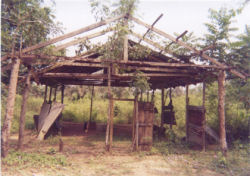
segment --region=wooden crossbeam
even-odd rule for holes
[[[171,54],[173,56],[172,59],[178,61],[180,61],[180,59],[176,58],[172,52],[170,51],[165,51],[165,48],[160,45],[157,43],[156,43],[149,39],[145,38],[142,38],[144,37],[136,33],[132,32],[131,34],[136,37],[140,39],[141,40],[142,40],[151,45],[165,52],[166,53]]]
[[[108,79],[108,78],[107,74],[94,74],[76,73],[45,73],[40,76],[40,77],[47,78],[74,78],[91,79]],[[150,77],[160,78],[161,77],[191,77],[195,76],[193,74],[189,74],[185,73],[184,74],[178,73],[150,73],[148,74],[144,73],[146,74],[141,74],[141,76]],[[125,78],[129,78],[129,79],[134,77],[134,74],[130,73],[126,74],[120,74],[112,75],[112,79],[118,79]]]
[[[139,24],[147,28],[151,28],[151,30],[174,42],[175,42],[184,47],[195,53],[200,54],[200,51],[199,51],[192,47],[188,45],[184,42],[179,40],[177,42],[176,39],[174,37],[158,29],[153,27],[153,28],[148,24],[132,16],[129,17],[129,18],[138,24]],[[217,61],[213,58],[203,53],[202,53],[201,57],[208,60],[214,64],[218,65],[222,69],[227,69],[228,66]],[[246,76],[235,70],[231,69],[230,72],[243,79],[246,79]]]
[[[75,40],[71,41],[61,45],[57,46],[53,51],[58,51],[60,50],[68,47],[71,46],[78,44],[81,42],[83,42],[90,39],[101,36],[113,30],[113,28],[108,28],[108,29],[98,32],[91,34]]]
[[[99,27],[110,23],[125,17],[125,14],[119,16],[112,18],[111,18],[104,20],[101,21],[77,30],[60,36],[47,41],[43,42],[37,44],[23,49],[22,52],[22,53],[26,53],[40,48],[45,47],[47,46],[55,43],[80,34],[94,29]],[[1,59],[1,61],[8,58],[7,56],[3,56]]]
[[[167,47],[171,46],[171,45],[177,41],[185,35],[188,31],[187,30],[185,31],[180,35],[176,38],[176,41],[172,41]]]
[[[151,28],[160,20],[163,15],[164,14],[160,14],[160,16],[155,20],[151,26]],[[149,33],[151,29],[148,29],[144,35],[143,34],[143,38]],[[142,40],[141,38],[138,43],[139,43],[139,45]]]

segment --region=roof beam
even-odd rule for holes
[[[55,43],[80,34],[94,29],[99,27],[110,23],[120,19],[124,17],[125,17],[126,14],[124,14],[113,18],[111,18],[104,20],[101,21],[77,30],[60,36],[47,41],[43,42],[37,44],[23,49],[22,52],[22,53],[26,53],[40,48],[45,47],[47,46]],[[1,60],[9,58],[7,56],[3,56],[1,59]]]
[[[113,30],[113,28],[108,28],[108,29],[98,32],[88,35],[78,39],[74,40],[58,46],[54,49],[52,50],[54,51],[58,51],[62,49],[66,48],[70,46],[78,44],[78,43],[86,41],[86,40],[101,36]]]
[[[174,57],[171,58],[176,61],[180,61],[180,59],[176,58],[172,52],[170,51],[165,51],[165,48],[160,45],[157,43],[156,43],[149,39],[145,38],[142,38],[144,37],[136,33],[132,32],[131,33],[132,35],[140,39],[153,46],[156,48],[157,48],[165,52],[166,53],[170,54]]]
[[[153,31],[157,33],[174,42],[175,42],[184,47],[195,53],[200,54],[200,51],[199,51],[192,47],[188,45],[184,42],[179,40],[177,42],[176,39],[174,37],[156,28],[152,27],[148,24],[132,16],[129,17],[129,18],[134,21],[138,24],[139,24],[147,28],[149,28]],[[213,58],[203,53],[201,53],[201,57],[208,60],[214,64],[215,64],[222,68],[222,69],[226,69],[228,66],[217,61]],[[231,69],[230,72],[243,79],[246,79],[246,76],[245,76],[239,72],[235,70]]]
[[[160,14],[160,16],[155,20],[151,26],[151,28],[147,30],[145,34],[144,33],[143,38],[150,32],[152,27],[160,20],[163,15],[164,14]],[[139,43],[139,45],[142,40],[141,38],[138,43]]]

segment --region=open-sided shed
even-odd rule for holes
[[[202,50],[198,50],[185,43],[180,39],[188,32],[186,31],[176,38],[153,26],[162,16],[161,14],[152,25],[150,25],[128,14],[125,14],[114,18],[107,19],[72,32],[21,50],[19,53],[14,51],[10,54],[2,57],[1,60],[12,59],[13,61],[9,89],[9,91],[5,121],[3,129],[11,127],[7,125],[8,119],[12,119],[13,113],[13,108],[19,67],[21,62],[30,67],[26,82],[26,88],[24,92],[22,110],[20,120],[23,121],[25,116],[25,111],[30,78],[38,83],[53,87],[61,85],[82,85],[107,86],[109,91],[110,106],[107,123],[106,144],[108,150],[110,149],[112,141],[112,106],[114,99],[109,87],[129,87],[133,81],[136,71],[140,71],[140,75],[147,77],[152,89],[161,89],[182,86],[186,86],[187,94],[186,104],[188,107],[188,85],[193,84],[202,83],[212,79],[218,78],[219,92],[219,108],[220,134],[220,141],[222,150],[226,151],[227,147],[225,135],[225,117],[224,113],[225,79],[225,70],[245,80],[247,76],[239,72],[227,65],[219,62],[213,58],[208,56],[206,52],[211,46],[206,47]],[[124,26],[128,28],[128,20],[143,26],[148,30],[144,35],[134,33],[131,29],[127,34],[123,36],[124,43],[122,57],[117,59],[103,58],[103,54],[95,50],[90,50],[83,54],[74,57],[58,56],[54,56],[39,54],[33,54],[32,51],[58,42],[114,22],[118,20],[124,20]],[[189,55],[179,55],[155,42],[147,37],[148,32],[153,32],[172,42],[168,45],[175,43],[189,51]],[[95,38],[113,30],[111,27],[104,30],[91,34],[81,38],[56,46],[55,50],[63,49],[73,45],[76,45],[88,39]],[[135,58],[131,53],[136,52],[134,46],[138,46],[149,53],[141,58]],[[33,68],[39,58],[40,63],[44,59],[50,59],[51,63],[40,69]],[[3,130],[2,136],[3,148],[6,150],[8,138],[8,130]],[[136,113],[136,108],[138,111],[137,97],[135,97],[135,124],[139,123]],[[204,62],[197,62],[193,61],[193,57],[199,57],[204,59]],[[19,140],[22,141],[24,127],[21,127]],[[129,39],[129,35],[140,40],[136,42],[134,39]],[[142,41],[151,46],[149,47],[141,44]],[[139,134],[135,128],[135,136]],[[205,125],[205,120],[201,123]],[[134,126],[138,129],[138,124]],[[138,142],[138,137],[134,139]]]

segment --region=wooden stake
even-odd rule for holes
[[[23,92],[22,101],[20,117],[19,124],[19,132],[18,145],[18,149],[22,149],[23,145],[24,138],[25,124],[25,118],[27,106],[27,102],[29,94],[30,86],[30,79],[31,75],[31,71],[30,68],[26,78],[26,82]]]
[[[202,122],[203,127],[202,136],[202,140],[203,142],[202,141],[203,151],[205,151],[206,139],[205,129],[206,125],[206,119],[205,112],[206,114],[205,105],[205,94],[206,84],[204,80],[203,85],[203,94],[202,105],[204,110],[203,115],[204,115],[203,120],[203,124]]]
[[[225,71],[219,71],[218,80],[218,113],[219,117],[220,131],[220,141],[221,149],[224,155],[226,155],[227,151],[226,133],[225,126],[225,108],[224,110],[225,102]]]
[[[186,142],[190,141],[189,140],[189,133],[188,132],[189,128],[188,130],[189,126],[188,127],[189,124],[188,116],[188,112],[189,98],[188,94],[189,88],[189,87],[190,86],[186,85]]]

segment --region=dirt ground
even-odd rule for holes
[[[21,167],[9,166],[2,164],[2,176],[17,176],[21,175],[40,176],[73,176],[77,175],[88,176],[105,175],[109,176],[111,175],[148,176],[163,176],[167,175],[172,176],[184,176],[197,175],[212,176],[221,175],[220,173],[208,168],[192,158],[193,154],[199,154],[201,151],[195,151],[191,153],[183,154],[175,154],[163,155],[158,153],[138,152],[131,152],[131,141],[125,136],[114,137],[113,147],[111,152],[106,152],[104,146],[104,133],[99,133],[91,131],[87,134],[82,133],[81,136],[78,131],[77,135],[73,136],[66,135],[61,137],[63,141],[63,152],[59,153],[59,142],[58,137],[50,138],[42,142],[36,140],[36,133],[27,130],[25,138],[25,143],[23,152],[32,153],[40,153],[46,155],[51,148],[55,150],[55,155],[59,154],[65,156],[68,164],[65,166],[57,166],[53,167],[47,166],[46,168],[34,166]],[[13,149],[17,146],[17,141],[18,135],[13,135],[12,134],[10,144]]]

